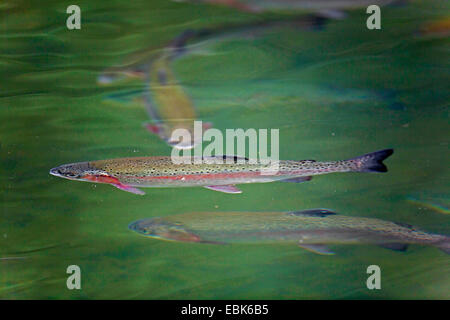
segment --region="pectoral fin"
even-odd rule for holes
[[[145,192],[137,188],[130,186],[119,183],[120,184],[110,184],[117,188],[124,191],[129,192],[134,194],[143,195],[145,194]]]
[[[300,247],[314,253],[322,255],[333,255],[336,254],[329,249],[329,248],[324,245],[320,244],[305,244],[299,243],[299,247]]]
[[[122,184],[118,178],[108,175],[86,175],[82,178],[84,179],[95,183],[102,183],[109,184],[119,189],[132,193],[142,195],[146,194],[143,191],[128,185]]]
[[[83,176],[83,179],[88,181],[96,183],[115,184],[120,184],[120,181],[116,178],[112,176],[105,174],[98,174],[94,175],[87,175]]]
[[[380,247],[396,251],[401,251],[403,252],[407,250],[408,246],[408,244],[400,243],[387,243],[385,244],[381,244],[379,245]]]
[[[213,185],[211,186],[205,186],[205,188],[212,190],[221,192],[226,193],[235,194],[242,193],[242,191],[235,186],[233,185]]]

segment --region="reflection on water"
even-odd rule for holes
[[[431,206],[448,207],[448,38],[445,25],[447,1],[410,1],[408,5],[382,7],[382,31],[367,31],[365,10],[349,11],[345,19],[329,19],[316,28],[294,27],[285,23],[250,36],[212,36],[189,43],[188,51],[170,64],[178,83],[192,100],[197,117],[221,130],[229,128],[280,128],[280,159],[341,159],[383,148],[393,148],[397,151],[389,160],[389,173],[377,175],[351,173],[318,177],[307,183],[293,185],[281,183],[241,185],[241,195],[230,195],[197,188],[151,189],[142,197],[113,190],[108,186],[69,181],[49,176],[48,170],[60,164],[99,159],[170,154],[170,147],[141,126],[149,118],[141,99],[114,99],[120,92],[140,96],[146,84],[140,76],[100,86],[96,80],[105,70],[133,66],[164,47],[186,30],[226,30],[228,24],[235,26],[292,19],[291,13],[256,13],[220,6],[159,0],[105,3],[79,1],[82,12],[82,30],[69,31],[65,26],[66,7],[72,3],[9,1],[0,4],[0,72],[2,86],[0,92],[0,177],[2,181],[0,235],[0,297],[8,299],[29,298],[234,298],[316,299],[331,298],[449,298],[449,256],[433,248],[415,245],[402,254],[373,246],[331,246],[336,256],[317,256],[290,244],[237,245],[221,246],[151,240],[128,230],[129,223],[143,218],[164,217],[186,212],[269,211],[297,211],[314,208],[327,208],[353,216],[405,222],[434,233],[450,234],[449,216],[440,210],[422,210]],[[82,271],[82,291],[66,290],[67,265],[78,264]],[[366,289],[367,265],[378,264],[382,271],[382,291]]]

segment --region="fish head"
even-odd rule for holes
[[[54,176],[65,178],[71,180],[84,180],[84,177],[91,171],[92,171],[90,167],[88,162],[78,162],[80,163],[66,164],[62,165],[51,169],[49,173]]]
[[[194,242],[198,242],[202,240],[196,235],[184,229],[182,225],[178,223],[172,223],[165,220],[161,218],[152,218],[150,219],[146,219],[133,222],[128,226],[129,229],[147,237],[163,240],[171,241]]]

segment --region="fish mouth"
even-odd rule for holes
[[[63,171],[61,166],[60,166],[50,169],[49,174],[54,176],[63,178],[71,180],[78,180],[80,177],[80,175],[68,172],[65,172]]]
[[[142,223],[145,222],[145,219],[141,219],[141,220],[134,221],[132,222],[128,225],[128,229],[134,231],[138,233],[146,235],[145,234],[145,233],[142,229]]]
[[[50,169],[49,174],[54,176],[61,177],[63,176],[61,172],[59,167],[55,167],[55,168]]]
[[[137,231],[137,227],[140,220],[132,222],[128,225],[128,229],[133,231]]]

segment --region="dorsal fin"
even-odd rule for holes
[[[331,210],[318,208],[319,209],[313,209],[305,210],[301,211],[291,212],[288,214],[299,216],[319,217],[325,217],[329,215],[335,215],[336,213],[332,211]]]
[[[407,250],[408,246],[408,244],[402,243],[386,243],[384,244],[379,244],[379,246],[384,248],[387,249],[393,250],[395,251],[399,251],[403,252]]]
[[[291,178],[285,179],[279,181],[283,182],[300,183],[310,181],[312,178],[312,176],[306,176],[302,177]]]
[[[394,222],[394,224],[395,224],[402,227],[412,230],[415,230],[415,227],[409,224],[401,222]]]
[[[203,159],[219,159],[224,161],[225,163],[228,159],[229,162],[230,160],[234,163],[235,163],[239,160],[249,161],[249,159],[245,157],[233,156],[221,155],[217,155],[215,156],[211,156],[203,157]]]

